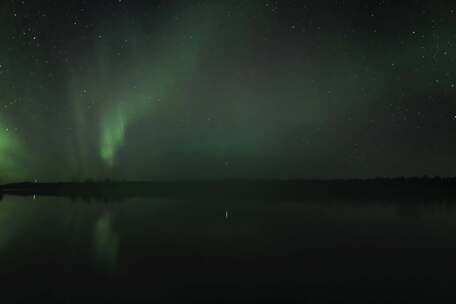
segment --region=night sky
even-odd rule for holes
[[[337,178],[391,176],[456,176],[456,2],[446,1],[245,1],[206,1],[60,0],[20,1],[2,0],[0,6],[0,178],[2,182],[27,179],[57,180],[113,178],[118,179],[295,178]]]

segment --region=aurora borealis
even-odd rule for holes
[[[2,175],[6,178],[12,178],[20,176],[21,172],[21,160],[23,157],[23,153],[21,145],[18,140],[13,134],[13,130],[11,130],[3,125],[4,126],[0,126],[0,168]]]
[[[314,1],[141,1],[121,0],[89,1],[7,1],[0,3],[0,177],[5,181],[29,179],[60,180],[95,178],[136,179],[263,178],[317,178],[434,175],[455,176],[456,166],[453,161],[456,146],[451,139],[456,129],[456,5],[438,1],[334,1],[330,2]]]

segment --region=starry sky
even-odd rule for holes
[[[59,1],[55,0],[5,0],[0,3],[0,180],[7,181],[30,179],[45,180],[64,180],[98,178],[161,180],[178,179],[241,178],[337,178],[391,176],[456,175],[456,143],[453,139],[456,129],[456,4],[449,1],[356,1],[188,0],[184,1],[82,0]]]

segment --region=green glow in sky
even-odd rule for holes
[[[0,178],[14,178],[20,176],[24,173],[19,161],[23,156],[23,151],[22,147],[13,130],[0,123]]]
[[[109,166],[113,166],[115,157],[117,151],[121,146],[124,141],[125,135],[125,128],[126,120],[122,112],[116,111],[114,114],[108,115],[105,118],[104,122],[101,127],[102,127],[102,134],[100,146],[100,153],[102,158]]]
[[[56,8],[53,1],[2,1],[0,7],[0,84],[0,183],[38,179],[42,181],[101,179],[151,180],[233,178],[331,178],[429,175],[456,176],[455,144],[451,139],[456,127],[456,69],[454,34],[456,23],[451,6],[425,3],[414,5],[346,5],[339,1],[323,5],[309,5],[299,1],[61,1],[62,8]]]
[[[77,137],[75,144],[74,153],[77,157],[75,167],[86,167],[93,157],[92,145],[96,143],[98,156],[107,167],[113,167],[117,164],[119,152],[125,145],[131,124],[146,119],[153,123],[155,113],[156,105],[173,101],[173,97],[183,88],[196,72],[196,68],[203,55],[216,18],[194,18],[205,13],[182,9],[181,23],[166,22],[154,30],[153,41],[148,33],[130,24],[102,24],[97,27],[100,34],[93,42],[93,52],[81,54],[80,63],[84,68],[70,75],[70,96],[75,114],[74,119]],[[94,134],[98,134],[98,142],[88,142]],[[122,46],[122,53],[118,52],[119,42]],[[88,128],[89,125],[95,125],[98,129]],[[153,146],[153,137],[149,142]]]
[[[110,91],[109,95],[111,100],[107,101],[107,106],[100,111],[100,140],[99,153],[104,162],[110,167],[115,165],[117,154],[124,144],[130,124],[153,112],[155,103],[168,102],[175,91],[182,87],[195,71],[195,67],[199,60],[204,42],[204,37],[208,34],[206,30],[202,32],[202,25],[193,23],[191,28],[186,27],[182,28],[165,27],[167,36],[171,36],[158,52],[154,49],[155,43],[136,42],[132,47],[131,53],[126,60],[126,69],[118,74],[105,73],[113,68],[106,61],[106,50],[103,45],[99,47],[100,51],[97,57],[98,69],[102,71],[101,75],[107,85],[104,91]],[[135,31],[130,35],[140,41],[146,40],[143,32]],[[112,83],[120,83],[113,89]],[[153,56],[148,54],[156,52]],[[182,41],[182,37],[188,38]]]

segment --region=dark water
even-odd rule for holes
[[[33,303],[41,299],[51,303],[126,303],[143,302],[166,303],[262,302],[337,303],[390,303],[443,302],[455,297],[456,255],[456,202],[340,201],[283,202],[279,201],[226,201],[221,198],[201,201],[187,200],[135,199],[118,203],[77,202],[60,198],[7,196],[0,202],[0,303]]]

